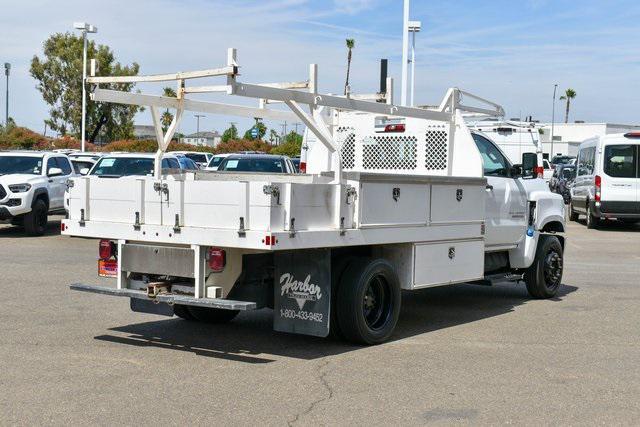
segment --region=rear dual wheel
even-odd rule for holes
[[[401,291],[398,279],[393,267],[388,261],[381,259],[374,259],[358,258],[351,261],[340,278],[335,303],[335,315],[340,333],[348,340],[355,343],[369,345],[378,344],[386,341],[391,337],[398,320],[401,304]]]

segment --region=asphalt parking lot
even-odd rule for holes
[[[543,301],[530,300],[523,285],[474,286],[462,285],[403,294],[404,307],[394,340],[376,347],[356,347],[332,341],[272,332],[269,310],[243,314],[229,325],[213,326],[130,312],[127,300],[69,291],[69,282],[96,283],[97,242],[59,236],[59,222],[51,221],[48,236],[28,239],[17,229],[0,224],[0,262],[2,298],[0,320],[0,425],[139,424],[298,425],[465,424],[640,424],[640,227],[613,226],[600,230],[587,230],[583,224],[570,223],[563,289],[559,298]]]

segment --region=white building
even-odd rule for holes
[[[640,131],[640,125],[632,125],[605,123],[591,123],[578,122],[574,123],[554,123],[553,148],[551,142],[551,123],[541,123],[541,140],[543,143],[543,151],[546,159],[551,157],[552,150],[554,155],[568,155],[577,156],[578,146],[585,140],[597,136],[603,136],[608,134],[625,133],[635,131]]]
[[[217,132],[204,132],[194,133],[186,136],[179,139],[179,142],[196,146],[201,146],[216,147],[221,141],[221,135]]]

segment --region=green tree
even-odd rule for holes
[[[173,120],[174,116],[168,108],[161,116],[161,120],[163,132],[166,132]],[[163,97],[171,97],[175,98],[177,96],[175,91],[169,87],[165,87],[163,90]]]
[[[346,39],[346,46],[348,50],[347,63],[347,70],[345,86],[344,91],[345,96],[349,85],[350,71],[352,59],[352,51],[355,46],[355,40],[353,39]]]
[[[262,140],[266,134],[267,130],[267,128],[265,124],[260,121],[256,120],[256,122],[255,126],[247,130],[244,135],[244,139],[258,139]],[[253,138],[251,132],[254,127],[258,127],[258,134],[257,138]]]
[[[229,128],[225,130],[221,138],[222,142],[227,142],[231,140],[237,140],[238,138],[238,132],[237,128],[234,123]]]
[[[279,136],[276,130],[272,129],[269,132],[269,141],[271,144],[275,144],[275,143],[279,138]]]
[[[270,151],[274,154],[286,155],[290,157],[298,157],[300,156],[303,137],[299,134],[294,131],[292,131],[285,136],[282,143]]]
[[[565,122],[567,124],[569,120],[569,116],[571,100],[575,99],[577,95],[576,91],[570,88],[566,90],[564,95],[560,97],[560,100],[564,100],[566,101]]]
[[[81,130],[82,100],[82,64],[83,40],[81,36],[70,33],[55,33],[43,43],[43,57],[34,56],[31,62],[30,74],[37,82],[37,88],[41,93],[46,103],[50,105],[49,118],[45,121],[52,130],[63,135],[70,134],[79,137]],[[86,123],[89,142],[99,138],[107,141],[133,137],[133,117],[141,108],[137,106],[107,103],[97,103],[88,101]],[[139,70],[138,64],[122,65],[115,61],[114,52],[107,46],[90,41],[88,45],[88,58],[93,58],[97,60],[101,74],[118,76],[137,75]],[[124,84],[104,84],[101,88],[125,91],[131,91],[135,84],[128,83]]]

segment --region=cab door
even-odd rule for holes
[[[526,233],[527,221],[526,215],[527,207],[526,193],[516,178],[510,176],[511,166],[506,157],[497,147],[494,143],[484,136],[474,133],[473,137],[480,152],[483,162],[484,174],[487,179],[486,194],[485,222],[486,226],[485,245],[489,250],[493,247],[511,246],[518,243]]]
[[[56,157],[50,157],[47,162],[46,167],[46,172],[48,181],[49,197],[49,206],[51,210],[60,209],[64,207],[64,196],[66,188],[66,183],[72,172],[71,167],[67,159]],[[61,170],[62,174],[51,175],[51,170],[56,168]]]

